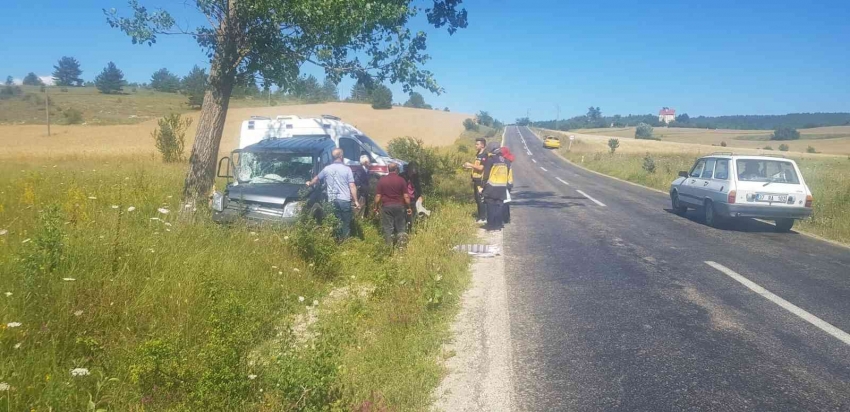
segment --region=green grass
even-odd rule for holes
[[[806,157],[794,159],[798,164],[815,200],[813,216],[809,219],[799,221],[796,227],[807,232],[844,243],[850,243],[850,176],[846,171],[850,164],[850,158],[816,158]],[[689,170],[699,154],[674,154],[658,153],[646,154],[616,153],[612,155],[607,153],[583,151],[580,143],[573,145],[573,152],[568,152],[565,147],[561,149],[561,153],[570,160],[592,170],[664,191],[669,191],[670,183],[677,178],[678,171]],[[648,155],[654,159],[656,166],[655,174],[643,170],[644,159]]]
[[[335,246],[327,228],[290,228],[221,226],[210,223],[208,211],[201,210],[194,224],[175,220],[185,166],[136,159],[77,157],[53,160],[9,161],[0,165],[0,231],[0,281],[0,303],[0,380],[12,388],[0,394],[0,409],[19,410],[222,410],[426,410],[441,376],[440,350],[467,279],[468,257],[450,251],[451,246],[470,241],[474,233],[469,206],[453,199],[466,188],[464,177],[440,176],[427,204],[435,214],[421,222],[405,251],[390,253],[383,247],[375,222],[362,222],[362,238]],[[87,368],[88,376],[71,376],[74,368]],[[316,322],[305,328],[303,322],[314,314]]]
[[[187,104],[187,96],[177,93],[166,93],[148,89],[124,87],[124,94],[112,95],[103,95],[94,87],[66,87],[50,86],[45,89],[49,95],[51,123],[58,124],[68,124],[66,113],[73,108],[81,113],[83,122],[96,125],[132,124],[164,116],[172,113],[181,113],[193,111]],[[46,124],[45,103],[45,94],[36,86],[21,86],[24,94],[6,99],[0,99],[0,124]],[[262,107],[267,105],[266,98],[231,99],[230,108],[247,107]],[[282,102],[273,100],[273,104],[299,104],[298,100]]]

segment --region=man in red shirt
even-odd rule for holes
[[[412,215],[411,203],[409,195],[407,191],[407,182],[398,173],[399,169],[398,165],[392,162],[388,166],[389,174],[381,178],[377,184],[375,200],[375,211],[376,215],[380,212],[382,229],[386,245],[393,246],[393,234],[395,233],[397,239],[402,238],[406,233],[406,220],[405,215]]]

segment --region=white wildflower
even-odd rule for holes
[[[279,271],[278,274],[281,275],[284,273],[281,271]]]
[[[117,209],[120,207],[117,205],[112,205],[111,208],[113,209]]]
[[[284,236],[284,240],[289,240],[289,236]]]
[[[77,317],[81,316],[84,313],[83,310],[78,310],[74,312],[74,315]]]
[[[164,222],[164,225],[170,227],[172,226],[172,224],[168,222]]]
[[[174,196],[170,195],[166,197],[168,198],[169,199],[170,199]]]
[[[7,322],[7,327],[10,328],[16,328],[21,326],[22,324],[19,322],[9,322],[8,324]]]
[[[66,277],[61,279],[64,281],[73,281],[77,280],[74,278]]]
[[[8,232],[8,230],[4,229],[0,229],[0,236],[6,235]]]
[[[31,240],[32,239],[28,238],[24,240],[23,239],[22,244],[24,244],[30,242]]]
[[[295,272],[300,272],[300,269],[296,268],[293,268],[291,269]]]
[[[307,266],[311,267],[314,267],[314,263],[311,263]]]
[[[260,241],[259,240],[259,238],[255,239],[254,238],[254,242]]]
[[[88,376],[90,373],[89,369],[83,368],[75,368],[70,371],[71,375],[75,377],[84,376]]]
[[[137,209],[133,206],[131,206],[127,208],[127,212],[132,212],[136,210]]]
[[[299,302],[304,302],[305,298],[303,296],[299,296],[298,299]]]
[[[14,345],[14,349],[19,349],[22,345],[22,343],[18,343]]]
[[[319,303],[318,300],[314,300],[313,302],[313,306],[318,306]]]
[[[157,211],[162,214],[168,214],[169,212],[169,210],[165,208],[158,208]]]
[[[249,232],[249,235],[251,236],[255,236],[258,234],[255,232]]]
[[[161,221],[161,219],[157,217],[153,217],[151,218],[150,219],[150,220],[159,221]]]
[[[278,269],[278,266],[272,266],[273,269]]]
[[[0,382],[0,392],[4,392],[9,390],[10,389],[10,385],[8,383],[4,382]]]
[[[190,208],[193,206],[189,203],[188,202],[185,206],[186,209]]]
[[[5,292],[5,296],[8,297],[12,296],[12,292],[7,292],[9,291]]]
[[[249,374],[251,375],[248,375],[248,379],[251,380],[252,380],[256,379],[257,375],[253,374]]]
[[[89,196],[88,199],[92,200],[96,200],[98,198],[94,196]]]

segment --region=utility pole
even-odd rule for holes
[[[47,126],[47,135],[49,136],[51,135],[50,130],[50,126],[49,105],[49,96],[47,87],[45,85],[45,107]]]
[[[559,104],[556,104],[557,113],[555,123],[555,129],[558,130],[558,124],[560,113],[560,109]]]

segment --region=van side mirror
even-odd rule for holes
[[[219,160],[218,167],[217,176],[221,178],[227,178],[229,179],[234,177],[230,174],[231,167],[230,169],[231,162],[229,157],[224,157]],[[225,171],[223,175],[222,171],[222,164],[225,160],[227,161],[225,165]]]
[[[689,175],[687,171],[679,171],[678,174],[679,177],[682,177],[687,178]]]

